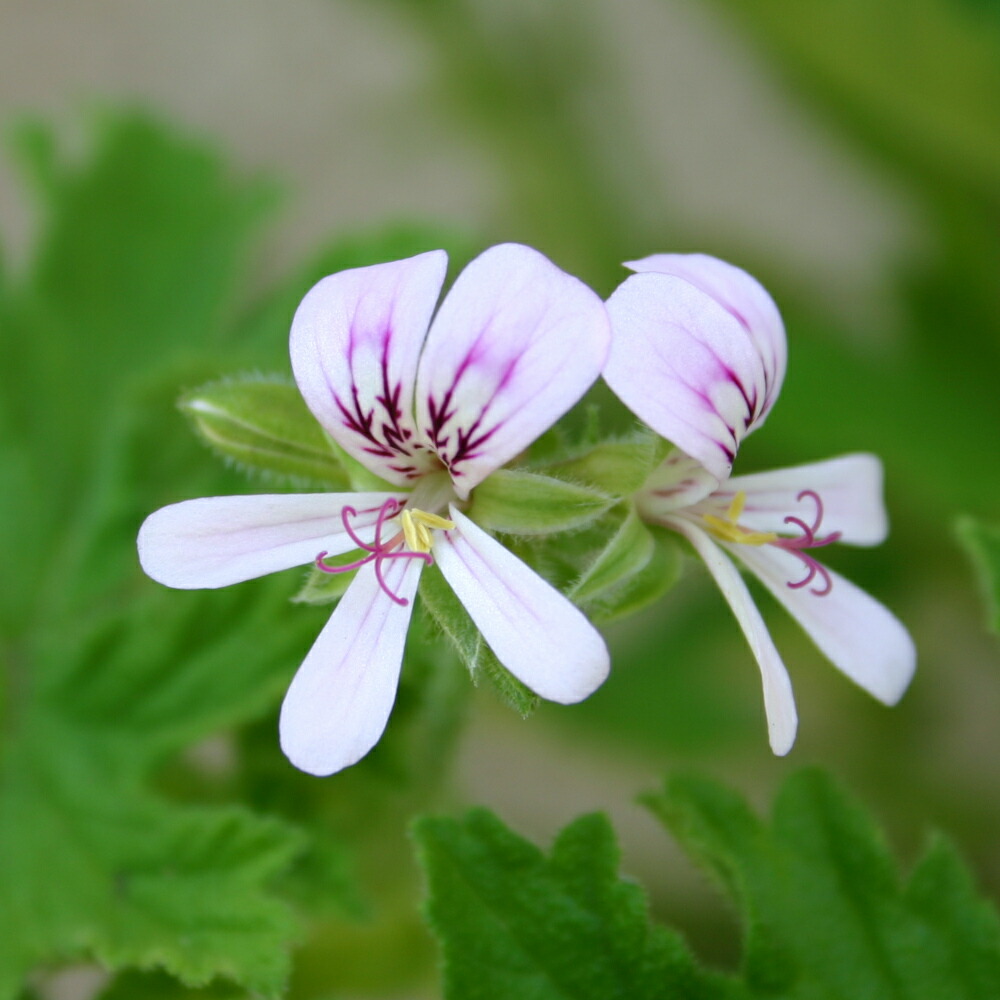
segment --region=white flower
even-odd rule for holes
[[[882,468],[877,457],[858,453],[815,464],[732,478],[732,465],[742,439],[763,423],[780,390],[788,358],[784,330],[776,305],[758,282],[740,269],[706,255],[657,255],[626,265],[637,273],[624,281],[607,302],[613,330],[612,349],[603,375],[616,394],[648,425],[677,447],[635,497],[641,517],[681,533],[704,561],[734,613],[760,666],[772,750],[786,754],[795,740],[797,718],[789,677],[743,580],[725,552],[741,561],[796,619],[835,666],[879,700],[892,705],[903,695],[915,668],[915,650],[908,632],[882,604],[815,560],[810,551],[836,541],[871,546],[885,539],[887,524],[882,498]]]
[[[384,730],[395,696],[405,640],[421,568],[433,558],[501,663],[541,697],[567,704],[586,698],[604,681],[610,665],[604,642],[578,608],[463,514],[461,508],[473,488],[530,444],[579,399],[600,372],[608,350],[609,326],[603,303],[591,290],[528,247],[510,244],[488,249],[463,271],[431,320],[448,265],[444,250],[336,274],[321,280],[302,301],[292,323],[290,353],[296,382],[314,416],[341,448],[395,488],[392,492],[217,497],[186,501],[158,510],[143,523],[138,540],[141,565],[154,580],[178,588],[219,587],[311,562],[333,573],[323,559],[361,548],[357,574],[292,681],[281,710],[280,745],[294,765],[318,776],[333,773],[363,758]]]

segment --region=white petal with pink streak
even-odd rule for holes
[[[517,455],[567,411],[595,381],[605,361],[610,334],[604,303],[585,284],[565,273],[536,251],[516,244],[504,244],[485,251],[462,271],[435,316],[419,365],[415,414],[424,439],[436,452],[453,476],[457,494],[462,498],[487,475]]]
[[[607,304],[613,330],[612,348],[603,374],[610,387],[634,413],[655,431],[702,464],[718,480],[728,477],[741,440],[766,417],[768,381],[760,351],[740,321],[716,300],[680,277],[649,272],[631,276],[616,289]]]
[[[422,563],[418,560],[393,560],[383,573],[388,586],[408,603],[401,607],[382,590],[371,564],[360,569],[294,677],[283,702],[279,726],[281,747],[294,766],[313,775],[326,776],[351,765],[366,755],[382,735],[394,702],[407,632]]]
[[[650,271],[674,275],[689,282],[716,300],[738,319],[753,339],[762,358],[766,377],[765,409],[769,409],[778,395],[784,378],[787,361],[787,344],[783,323],[774,301],[761,284],[744,270],[713,256],[696,254],[658,254],[636,261],[628,262],[624,265],[638,273]]]
[[[449,515],[456,524],[455,530],[436,533],[433,552],[437,564],[499,661],[531,690],[547,700],[567,704],[581,701],[598,688],[606,678],[610,667],[609,653],[600,634],[567,598],[452,505]]]
[[[787,584],[803,579],[803,566],[800,560],[789,552],[770,546],[726,545],[727,549],[740,558],[805,630],[819,648],[835,666],[861,687],[886,704],[895,704],[905,691],[915,670],[916,652],[912,639],[905,628],[887,608],[845,578],[828,570],[832,585],[830,592],[822,596],[812,593],[808,587],[793,589]]]
[[[180,589],[218,588],[310,562],[322,551],[336,556],[357,547],[344,530],[342,511],[348,505],[359,512],[351,524],[364,537],[371,534],[380,508],[389,499],[405,500],[406,493],[368,493],[333,494],[315,493],[307,494],[245,495],[193,499],[164,507],[149,516],[140,529],[138,540],[139,560],[145,572],[160,583]]]
[[[819,494],[822,504],[822,520],[816,534],[823,537],[838,531],[843,542],[863,546],[880,544],[887,537],[888,523],[883,498],[883,469],[881,461],[872,454],[851,454],[820,462],[731,478],[717,489],[714,494],[725,507],[739,490],[747,494],[740,523],[751,530],[796,535],[796,529],[785,522],[786,516],[796,516],[810,525],[817,507],[810,497],[797,498],[805,489]]]
[[[775,754],[784,755],[792,748],[797,730],[797,715],[790,678],[761,615],[737,569],[706,533],[683,517],[669,519],[666,523],[685,536],[702,559],[732,610],[750,646],[761,673],[765,710],[768,724],[770,745]]]
[[[308,292],[294,315],[290,339],[291,361],[295,379],[309,408],[334,440],[375,474],[391,483],[404,485],[437,463],[418,440],[413,419],[413,392],[420,353],[445,275],[448,260],[444,251],[432,251],[408,259],[343,271],[323,279]]]

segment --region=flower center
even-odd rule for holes
[[[736,493],[724,517],[706,513],[702,515],[710,533],[721,540],[732,543],[760,546],[769,544],[789,552],[797,557],[806,567],[806,575],[799,581],[787,581],[788,588],[797,589],[807,586],[818,576],[821,581],[817,587],[810,588],[810,592],[818,596],[825,596],[832,588],[832,579],[828,570],[816,561],[806,550],[826,546],[840,539],[842,532],[834,531],[822,537],[818,535],[824,512],[823,504],[820,495],[812,490],[802,490],[795,499],[800,502],[807,498],[813,502],[815,510],[811,525],[795,515],[785,516],[784,522],[800,530],[802,534],[794,538],[786,538],[772,532],[755,532],[738,523],[746,501],[746,495],[742,490]]]
[[[345,531],[354,543],[367,554],[360,559],[344,565],[330,566],[323,561],[327,555],[326,551],[319,553],[315,561],[317,568],[324,572],[332,574],[350,571],[372,562],[380,588],[396,603],[405,607],[409,599],[398,596],[386,583],[383,573],[383,565],[386,560],[419,559],[430,565],[433,561],[430,552],[433,542],[432,529],[455,529],[455,523],[436,514],[408,507],[404,508],[393,497],[385,502],[379,510],[376,522],[374,541],[370,544],[360,538],[351,522],[359,513],[351,506],[344,506],[341,516]],[[398,516],[400,528],[387,540],[382,539],[386,522]]]

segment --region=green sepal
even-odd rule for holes
[[[673,447],[670,443],[650,432],[625,439],[601,442],[582,454],[551,466],[549,470],[562,477],[586,484],[618,498],[630,496],[641,488],[650,474],[663,460]]]
[[[655,546],[652,536],[634,509],[630,506],[618,529],[570,591],[568,596],[577,601],[591,599],[618,585],[625,579],[642,570],[650,560]]]
[[[399,492],[399,487],[383,479],[370,470],[350,454],[328,435],[325,435],[327,446],[340,465],[349,485],[350,490],[356,492]]]
[[[355,577],[357,571],[349,571],[338,573],[326,573],[313,564],[300,590],[292,598],[292,602],[316,605],[328,604],[341,598]],[[351,552],[335,557],[325,557],[323,561],[330,566],[346,565],[360,558],[360,550],[352,550]]]
[[[604,624],[616,619],[628,616],[657,601],[675,585],[680,575],[682,562],[680,550],[673,535],[664,529],[650,525],[649,530],[654,541],[651,557],[644,567],[614,587],[588,601],[581,601],[582,608],[591,620],[598,624]]]
[[[534,712],[540,699],[516,678],[501,664],[487,644],[460,601],[435,564],[422,571],[419,588],[422,605],[429,613],[444,635],[450,640],[459,656],[469,670],[474,682],[478,685],[484,676],[489,680],[503,701],[525,718]]]
[[[473,491],[471,505],[467,513],[470,518],[489,530],[522,535],[542,535],[579,528],[591,522],[609,509],[614,500],[604,493],[589,487],[530,472],[501,469],[491,475]]]
[[[680,553],[672,535],[663,529],[643,523],[631,506],[617,530],[567,595],[582,608],[593,621],[603,623],[633,613],[660,598],[677,580],[680,570]]]
[[[273,377],[243,376],[209,384],[185,394],[179,402],[179,407],[191,421],[197,433],[214,451],[244,468],[266,473],[279,479],[320,483],[336,490],[350,489],[349,478],[331,448],[324,432],[308,409],[295,385]]]

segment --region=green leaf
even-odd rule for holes
[[[472,519],[489,530],[522,535],[548,534],[578,528],[589,523],[607,510],[614,502],[612,498],[593,489],[532,472],[501,469],[493,473],[473,491],[471,505],[467,513]]]
[[[966,517],[960,519],[956,527],[958,536],[970,559],[977,574],[986,606],[989,626],[994,632],[1000,633],[1000,528]]]
[[[99,740],[87,741],[41,717],[28,717],[29,732],[8,747],[0,772],[0,921],[6,929],[0,951],[0,996],[13,998],[25,973],[34,965],[57,956],[67,958],[94,957],[110,968],[162,966],[189,985],[201,985],[221,974],[269,996],[277,996],[288,973],[287,943],[295,929],[286,906],[266,893],[265,886],[299,849],[300,839],[286,827],[236,809],[182,808],[165,804],[140,791],[124,747],[111,747]]]
[[[284,986],[296,924],[275,889],[276,878],[303,849],[304,836],[284,823],[234,808],[173,803],[151,786],[164,765],[183,770],[175,755],[222,728],[235,726],[272,708],[322,620],[311,609],[288,607],[288,581],[279,576],[216,592],[171,592],[140,575],[134,537],[143,517],[157,505],[188,496],[235,491],[232,474],[215,468],[185,429],[173,403],[187,374],[207,378],[205,348],[214,350],[232,334],[233,286],[264,203],[262,188],[231,179],[217,156],[136,115],[105,120],[86,163],[64,164],[41,128],[34,135],[48,226],[22,279],[0,289],[5,390],[0,402],[0,522],[12,585],[4,589],[0,657],[0,998],[13,997],[35,966],[66,960],[97,960],[112,969],[161,967],[190,986],[222,980],[273,997]],[[237,767],[225,738],[216,737],[222,772]],[[210,784],[212,767],[187,764],[194,783]]]
[[[279,378],[244,376],[210,384],[185,394],[178,403],[202,439],[216,452],[241,467],[266,473],[278,479],[322,484],[336,492],[350,489],[348,477],[330,447],[325,433],[308,409],[295,385]]]
[[[736,794],[701,778],[669,779],[664,792],[644,799],[692,855],[713,872],[741,910],[745,925],[744,976],[753,995],[822,1000],[897,998],[901,1000],[964,1000],[1000,995],[1000,926],[994,909],[976,897],[970,881],[950,847],[937,840],[904,884],[880,835],[866,815],[819,770],[795,774],[780,791],[770,826],[763,824]]]
[[[700,1000],[733,996],[722,979],[699,971],[678,936],[648,922],[646,897],[638,886],[617,876],[619,853],[606,817],[587,815],[561,831],[548,856],[506,828],[490,811],[474,809],[461,820],[426,818],[416,822],[414,833],[429,886],[428,919],[441,944],[444,958],[444,996],[450,1000],[603,1000],[613,997],[643,1000],[650,998]]]
[[[437,566],[432,564],[422,572],[419,587],[421,602],[443,634],[450,640],[461,660],[468,668],[474,682],[478,684],[483,677],[488,679],[502,700],[525,718],[534,711],[540,699],[508,671],[497,659]]]
[[[585,483],[614,497],[629,497],[641,488],[648,476],[665,457],[672,447],[668,442],[652,434],[643,434],[622,440],[601,442],[583,454],[550,466],[551,471],[558,476]]]
[[[276,200],[273,184],[232,178],[215,151],[181,138],[141,113],[105,115],[93,123],[91,147],[84,165],[72,163],[48,127],[29,121],[14,136],[43,200],[44,227],[27,277],[9,286],[2,309],[5,339],[11,342],[17,378],[5,378],[5,398],[15,422],[44,460],[40,471],[47,481],[46,499],[63,512],[70,508],[91,454],[90,446],[133,374],[149,369],[152,360],[164,363],[194,349],[215,348],[226,339],[234,289],[252,243],[249,237]]]

